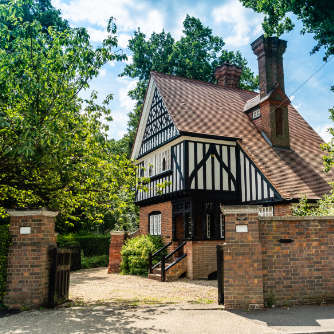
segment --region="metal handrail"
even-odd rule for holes
[[[154,253],[155,254],[149,253],[149,273],[152,273],[153,269],[154,269],[160,265],[161,265],[161,261],[160,261],[156,264],[153,266],[152,267],[152,262],[154,258],[155,257],[161,253],[163,251],[169,247],[172,243],[173,242],[170,242],[164,246]]]
[[[182,248],[184,247],[187,242],[185,240],[183,243],[179,245],[176,249],[166,256],[165,259],[166,260],[169,258]]]
[[[171,242],[169,242],[169,243],[158,250],[158,251],[153,254],[152,255],[152,259],[161,252],[167,248],[173,243]]]
[[[187,254],[183,254],[183,255],[175,260],[175,261],[165,268],[165,271],[167,271],[172,267],[182,260],[184,258],[188,255]]]

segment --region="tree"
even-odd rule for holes
[[[87,219],[93,222],[101,222],[106,214],[112,214],[116,216],[120,225],[128,224],[126,218],[129,211],[133,210],[133,201],[135,185],[135,168],[125,156],[113,153],[113,147],[106,135],[108,128],[104,120],[111,121],[108,105],[112,96],[107,96],[102,104],[97,104],[97,95],[94,91],[88,99],[80,98],[80,91],[89,88],[89,81],[98,75],[100,68],[108,61],[124,59],[124,55],[117,50],[116,27],[111,17],[108,26],[108,36],[99,47],[94,48],[90,45],[89,36],[84,28],[59,30],[52,25],[46,28],[37,20],[24,20],[26,5],[34,6],[35,1],[17,0],[0,4],[0,84],[0,165],[0,213],[4,216],[7,208],[46,207],[60,211],[61,217],[73,222],[79,219]]]
[[[133,60],[131,64],[126,65],[121,76],[126,76],[139,79],[135,89],[129,92],[129,96],[136,100],[136,107],[129,115],[128,129],[129,133],[126,139],[130,148],[134,140],[135,133],[137,128],[148,82],[151,71],[156,71],[204,81],[209,82],[214,82],[214,71],[217,66],[227,62],[240,66],[242,69],[241,84],[241,88],[253,90],[257,89],[258,85],[258,80],[247,66],[247,60],[241,56],[240,52],[235,52],[223,50],[224,44],[223,38],[212,35],[212,30],[208,27],[203,26],[199,19],[187,15],[186,19],[183,23],[184,28],[183,30],[184,36],[178,41],[174,40],[170,33],[163,32],[159,33],[152,33],[149,39],[139,29],[134,33],[134,37],[129,41],[129,48],[132,52],[133,56]]]
[[[300,32],[304,34],[306,32],[314,34],[314,38],[317,42],[312,51],[313,53],[320,50],[323,46],[325,50],[325,55],[324,60],[327,60],[329,56],[334,54],[334,2],[326,0],[240,0],[244,6],[254,9],[257,12],[265,14],[263,25],[263,28],[267,36],[275,35],[279,36],[286,32],[290,31],[295,27],[289,15],[291,13],[295,14],[299,20],[300,19],[303,24],[303,28]]]

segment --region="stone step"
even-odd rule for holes
[[[156,274],[152,273],[153,274],[148,274],[148,278],[151,279],[158,280],[156,281],[161,281],[161,276],[160,274]]]

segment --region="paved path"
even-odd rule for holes
[[[0,318],[0,334],[102,334],[106,333],[133,334],[155,334],[159,333],[182,334],[260,334],[283,333],[334,333],[334,305],[312,306],[306,306],[290,308],[280,308],[261,311],[243,312],[239,311],[229,312],[216,304],[217,290],[216,281],[190,281],[186,279],[171,283],[162,283],[138,277],[115,275],[107,275],[105,268],[74,272],[71,277],[71,298],[76,302],[70,307],[62,307],[52,310],[45,309],[41,310],[28,311]]]

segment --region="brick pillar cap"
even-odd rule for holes
[[[262,206],[260,205],[241,205],[227,206],[223,205],[222,207],[221,205],[221,209],[224,214],[257,214],[260,208],[262,208]]]
[[[113,235],[118,235],[127,234],[127,232],[125,231],[111,231],[110,234]]]
[[[48,210],[45,208],[40,208],[42,209],[28,210],[7,210],[9,216],[19,217],[26,216],[38,216],[55,217],[57,216],[59,212],[57,211],[52,211]]]

